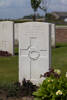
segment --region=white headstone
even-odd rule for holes
[[[51,45],[52,47],[56,47],[56,33],[55,24],[51,24]]]
[[[50,47],[50,24],[41,22],[26,22],[28,23],[19,24],[19,82],[22,83],[22,81],[25,77],[26,80],[31,80],[34,84],[38,84],[42,82],[43,78],[40,78],[40,75],[43,74],[48,71],[49,68],[51,64],[51,60]]]
[[[50,22],[51,26],[51,45],[52,47],[56,47],[56,33],[55,24],[51,24]],[[19,40],[19,30],[18,32],[19,28],[19,24],[21,23],[16,23],[14,24],[15,36],[15,44],[18,44]]]
[[[14,29],[15,37],[15,45],[18,45],[19,39],[18,28],[19,23],[15,23],[14,25]]]
[[[13,22],[9,21],[3,21],[1,22],[0,23],[0,50],[5,51],[7,51],[13,55],[14,53],[14,37],[13,26]]]

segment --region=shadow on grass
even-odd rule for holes
[[[63,46],[57,45],[56,48],[61,48]]]
[[[16,56],[20,55],[18,54],[20,53],[15,53]]]
[[[58,48],[67,47],[67,43],[64,43],[60,44],[62,43],[58,43],[56,44],[56,48]]]
[[[16,47],[15,45],[14,52],[17,57],[19,54],[19,47],[18,46]]]

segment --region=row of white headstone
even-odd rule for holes
[[[22,81],[25,77],[26,80],[31,80],[34,84],[38,84],[42,82],[43,78],[40,78],[40,75],[43,74],[49,70],[49,67],[51,67],[51,43],[55,48],[55,25],[50,23],[38,22],[34,22],[20,23],[15,25],[17,26],[14,26],[13,22],[9,22],[9,21],[7,22],[0,22],[0,50],[7,51],[11,53],[13,56],[14,52],[14,32],[18,32],[17,33],[18,38],[17,38],[19,41],[19,82],[22,83]]]

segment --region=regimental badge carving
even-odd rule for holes
[[[40,56],[40,52],[33,50],[29,51],[29,54],[28,55],[31,60],[38,60]]]
[[[37,50],[37,48],[35,47],[33,47],[32,43],[32,39],[37,39],[33,37],[31,39],[30,37],[30,42],[28,47],[23,49],[20,49],[20,55],[24,55],[23,51],[24,52],[26,52],[24,53],[29,52],[27,53],[28,55],[27,56],[31,59],[29,60],[34,60],[32,61],[37,60],[38,60],[41,55],[41,54],[39,53],[44,52],[48,50]]]

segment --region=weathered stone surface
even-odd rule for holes
[[[56,46],[56,33],[55,26],[56,28],[55,24],[50,23],[51,25],[51,46],[54,47]],[[14,24],[15,36],[15,45],[18,45],[19,39],[19,24],[22,24],[20,23],[16,23]]]
[[[51,25],[47,23],[39,22],[29,22],[27,23],[19,24],[19,31],[18,29],[19,35],[19,82],[23,83],[22,82],[22,81],[24,78],[28,80],[31,80],[34,84],[38,84],[42,82],[43,78],[40,78],[40,75],[43,74],[48,71],[49,68],[51,64],[50,45],[51,47],[50,43],[50,39],[51,31],[50,32],[51,28],[50,30],[51,26],[50,28]]]
[[[13,22],[9,21],[2,21],[4,22],[0,22],[0,51],[7,51],[13,55],[14,55],[14,37],[13,26]]]
[[[55,48],[56,46],[56,28],[55,24],[51,24],[51,46]]]
[[[19,33],[18,35],[19,31],[18,33],[19,25],[20,24],[16,23],[14,24],[14,28],[15,40],[15,45],[18,45],[19,39]]]

